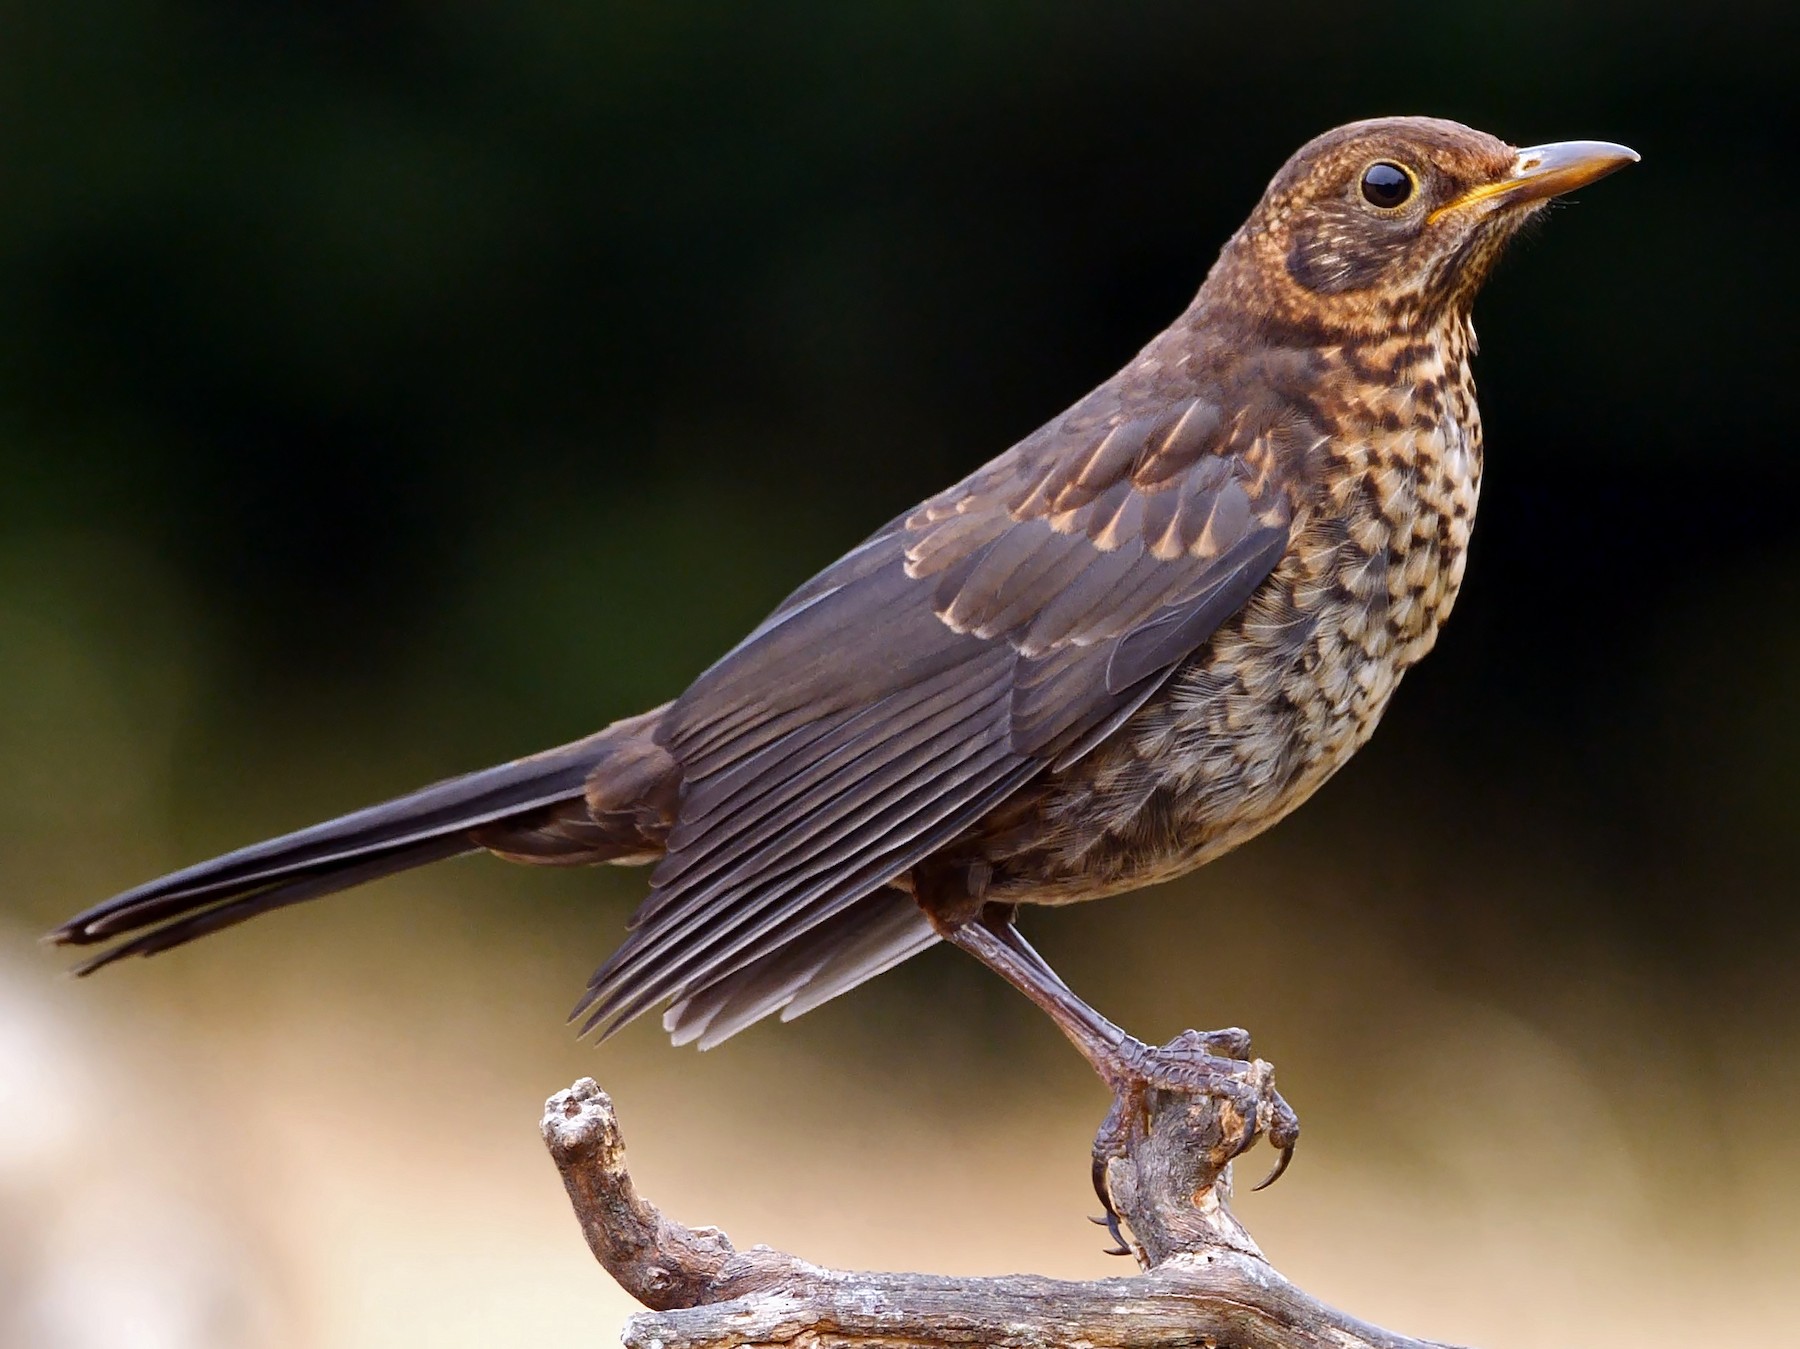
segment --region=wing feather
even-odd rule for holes
[[[939,939],[908,893],[889,889],[877,891],[790,942],[712,982],[681,995],[663,1019],[676,1045],[695,1042],[707,1049],[762,1017],[778,1011],[784,1021],[793,1019],[936,943]]]

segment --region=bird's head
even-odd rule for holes
[[[1227,294],[1233,307],[1269,325],[1315,330],[1324,340],[1412,329],[1465,312],[1500,252],[1522,224],[1552,199],[1638,160],[1634,152],[1617,144],[1575,141],[1519,149],[1455,122],[1417,116],[1360,121],[1330,131],[1302,147],[1277,174],[1246,224],[1226,247],[1207,288]]]

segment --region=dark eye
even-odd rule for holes
[[[1414,181],[1411,175],[1398,165],[1387,162],[1378,162],[1367,169],[1362,177],[1361,190],[1366,201],[1379,208],[1390,209],[1403,205],[1411,196],[1414,190]]]

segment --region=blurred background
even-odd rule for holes
[[[1121,1272],[1087,1223],[1086,1149],[1105,1095],[1045,1021],[991,976],[943,949],[788,1027],[763,1025],[711,1055],[672,1051],[648,1020],[596,1052],[560,1021],[643,889],[637,872],[535,873],[473,858],[379,885],[78,985],[34,938],[74,909],[163,870],[460,771],[568,739],[672,695],[813,569],[1074,401],[1177,313],[1282,159],[1331,124],[1394,111],[1454,116],[1521,144],[1572,137],[1627,141],[1643,165],[1587,191],[1516,249],[1477,310],[1490,469],[1468,582],[1454,621],[1363,754],[1291,822],[1187,881],[1028,924],[1074,985],[1147,1039],[1229,1023],[1251,1027],[1307,1128],[1294,1171],[1238,1208],[1280,1268],[1328,1301],[1408,1332],[1487,1346],[1639,1345],[1703,1314],[1716,1342],[1774,1342],[1796,1317],[1800,749],[1800,468],[1793,437],[1795,29],[1787,6],[1043,4],[265,4],[78,0],[6,9],[0,67],[0,1343],[57,1347],[499,1345],[559,1331],[606,1344],[631,1306],[588,1258],[535,1129],[543,1097],[590,1072],[616,1096],[640,1184],[675,1215],[835,1264],[1093,1277]]]

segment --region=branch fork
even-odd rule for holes
[[[917,1273],[868,1273],[826,1269],[763,1245],[739,1251],[718,1228],[685,1226],[665,1215],[636,1192],[612,1102],[592,1079],[583,1078],[548,1100],[541,1128],[592,1254],[617,1282],[651,1311],[630,1318],[622,1335],[627,1349],[734,1349],[738,1346],[801,1346],[805,1349],[946,1349],[954,1345],[1013,1349],[1449,1349],[1374,1327],[1326,1306],[1292,1284],[1271,1266],[1231,1210],[1230,1162],[1268,1125],[1219,1097],[1157,1088],[1144,1094],[1141,1121],[1121,1134],[1117,1154],[1105,1161],[1104,1180],[1140,1268],[1136,1275],[1080,1282],[1021,1275],[964,1279]]]

